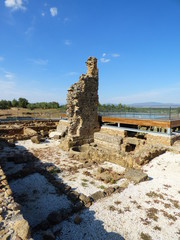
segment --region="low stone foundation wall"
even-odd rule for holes
[[[67,131],[67,130],[69,126],[69,122],[70,121],[66,120],[61,119],[58,124],[57,127],[57,132],[61,133],[61,134],[66,131]]]
[[[120,152],[121,148],[122,141],[122,137],[120,136],[113,135],[103,132],[105,133],[101,132],[98,132],[94,134],[94,142],[100,146],[105,148],[107,149],[114,150],[118,152]]]
[[[23,217],[23,216],[20,211],[20,205],[14,201],[14,199],[12,195],[12,192],[10,188],[4,172],[0,165],[0,217],[0,239],[6,240],[7,239],[17,239],[26,240],[30,239],[30,228],[28,223]],[[11,220],[9,219],[13,219],[13,221]]]
[[[159,144],[167,146],[172,146],[174,142],[180,139],[180,135],[175,135],[167,136],[169,135],[164,136],[155,134],[147,134],[146,136],[146,140],[147,144]]]
[[[124,138],[126,136],[126,132],[122,129],[118,128],[112,128],[108,126],[102,126],[100,130],[101,133],[105,133],[116,136],[119,136]]]

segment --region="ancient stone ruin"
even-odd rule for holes
[[[99,131],[98,112],[97,113],[98,101],[98,78],[97,59],[93,57],[89,57],[86,63],[87,67],[87,73],[81,75],[78,82],[74,84],[68,89],[67,100],[67,115],[69,123],[68,133],[66,141],[69,147],[77,146],[80,145],[93,142],[94,138],[94,133]]]

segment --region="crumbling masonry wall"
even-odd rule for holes
[[[67,138],[70,147],[84,144],[93,142],[94,138],[94,133],[100,130],[98,119],[98,114],[97,110],[98,104],[98,78],[97,59],[93,57],[89,57],[86,63],[87,67],[87,73],[81,75],[78,82],[74,84],[68,89],[67,100],[67,115],[69,122],[68,134]]]

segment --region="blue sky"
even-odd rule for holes
[[[99,78],[99,98],[101,103],[121,103],[125,104],[150,101],[180,103],[180,0],[55,0],[0,0],[0,99],[10,99],[24,97],[31,102],[42,101],[57,101],[62,104],[66,102],[66,93],[70,85],[77,81],[80,75],[86,72],[85,62],[90,55],[98,58]]]

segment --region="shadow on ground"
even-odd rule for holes
[[[13,193],[14,200],[21,205],[21,212],[23,216],[28,222],[30,226],[33,239],[38,240],[44,239],[79,240],[92,240],[96,239],[109,240],[120,240],[125,239],[120,235],[113,232],[107,232],[103,226],[103,222],[95,218],[95,212],[90,210],[89,208],[85,208],[79,200],[77,196],[72,196],[70,187],[63,183],[62,179],[57,177],[57,173],[61,171],[53,163],[43,163],[29,151],[23,147],[13,146],[8,145],[1,150],[0,161],[2,168],[6,175],[11,189]],[[75,224],[75,218],[77,219]]]

